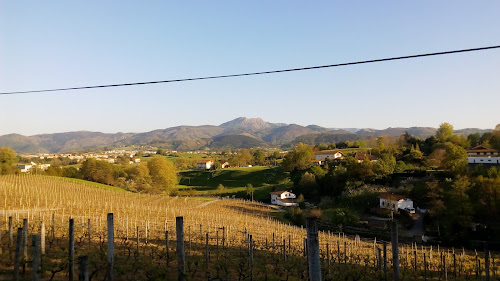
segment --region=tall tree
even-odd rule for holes
[[[448,141],[445,145],[446,146],[445,150],[446,152],[445,157],[442,163],[443,168],[451,171],[455,173],[461,172],[467,165],[467,154],[466,150],[462,147],[454,144]]]
[[[13,164],[16,160],[16,152],[12,149],[8,147],[0,147],[0,164]]]
[[[147,164],[153,185],[154,185],[168,192],[172,191],[175,186],[177,185],[178,181],[177,175],[177,171],[174,165],[163,157],[159,156],[155,156]]]
[[[253,158],[256,165],[264,165],[265,163],[266,154],[261,150],[258,149],[253,152]]]
[[[17,158],[16,152],[12,149],[8,147],[0,147],[0,174],[5,174],[12,173],[15,169],[15,168],[13,164],[16,162]]]
[[[447,141],[452,137],[453,133],[453,126],[450,124],[446,122],[445,122],[441,124],[436,133],[436,137],[438,141],[443,143]]]
[[[312,166],[312,161],[314,158],[313,148],[309,146],[302,143],[299,143],[293,150],[286,155],[283,162],[283,166],[285,171],[298,171],[305,170]]]

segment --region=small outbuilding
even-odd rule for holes
[[[200,169],[204,169],[209,170],[212,166],[215,163],[211,160],[201,160],[197,162],[197,168]]]
[[[401,210],[405,210],[411,213],[415,212],[413,205],[413,201],[409,198],[403,195],[388,193],[383,193],[379,195],[379,204],[380,208],[389,209],[395,211]]]
[[[271,195],[271,203],[275,205],[282,206],[296,206],[300,205],[296,202],[296,195],[290,191],[275,191],[270,193]]]

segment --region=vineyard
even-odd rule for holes
[[[114,254],[113,276],[115,280],[176,280],[178,275],[176,229],[176,217],[183,217],[183,224],[186,280],[308,280],[306,230],[272,219],[275,209],[263,204],[234,199],[198,198],[140,194],[114,190],[55,177],[7,175],[0,177],[0,280],[14,280],[16,254],[20,255],[20,280],[32,280],[32,267],[37,268],[41,280],[77,280],[73,275],[79,270],[77,261],[72,256],[70,237],[74,237],[74,257],[88,257],[88,274],[90,280],[106,280],[108,271],[107,252],[107,220],[109,212],[113,214]],[[399,244],[400,280],[498,280],[499,254],[482,250],[451,249],[411,244]],[[393,264],[391,243],[345,236],[341,233],[319,232],[319,244],[322,280],[393,280],[392,269]],[[32,246],[32,234],[42,238]],[[40,252],[40,260],[32,258],[36,251]]]

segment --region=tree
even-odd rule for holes
[[[312,166],[312,160],[314,159],[314,155],[313,151],[311,147],[300,142],[294,149],[285,156],[283,163],[283,167],[285,171],[298,171],[305,170]]]
[[[438,141],[443,143],[447,141],[452,137],[453,133],[453,126],[450,124],[445,122],[441,124],[436,133],[436,137]]]
[[[431,167],[438,168],[442,166],[442,163],[446,156],[446,150],[441,148],[439,148],[434,150],[433,150],[431,154],[425,159],[425,162],[428,167]]]
[[[384,149],[386,140],[386,137],[379,137],[377,140],[377,148],[381,150]]]
[[[449,204],[447,204],[449,212],[448,211],[447,220],[450,219],[454,223],[459,225],[462,227],[467,227],[468,223],[470,223],[472,219],[473,209],[468,194],[467,194],[471,186],[471,183],[467,177],[460,175],[455,180],[452,185],[451,189],[448,196]]]
[[[277,165],[277,159],[280,158],[280,154],[279,151],[274,151],[269,157],[270,160],[273,161],[275,166]]]
[[[265,160],[266,156],[264,152],[261,150],[255,150],[253,153],[253,158],[256,165],[263,165],[265,164]]]
[[[151,181],[152,182],[147,164],[143,162],[136,166],[132,166],[130,167],[126,170],[128,177],[128,179],[137,182],[151,184]]]
[[[254,192],[255,190],[252,184],[247,184],[246,187],[246,191],[247,195],[250,195],[251,197],[252,202],[254,201],[253,196],[254,196]]]
[[[308,170],[318,178],[321,178],[326,175],[326,171],[322,168],[319,166],[313,166]]]
[[[445,216],[446,212],[446,206],[443,200],[444,195],[443,194],[444,192],[438,181],[431,181],[426,183],[428,189],[426,201],[429,206],[429,213],[432,217],[436,219],[438,236],[440,236],[440,224],[439,219]]]
[[[212,167],[213,170],[218,170],[222,169],[222,164],[220,162],[216,161]]]
[[[12,149],[8,147],[0,147],[0,174],[6,174],[11,173],[15,171],[14,163],[16,162],[17,158],[16,152]]]
[[[419,160],[423,158],[423,154],[420,150],[417,143],[417,146],[415,147],[412,145],[411,149],[409,154],[413,161],[414,160]]]
[[[299,191],[309,198],[311,198],[318,194],[318,188],[319,187],[316,181],[316,177],[313,173],[305,172],[302,176],[298,184],[298,187]]]
[[[118,170],[122,168],[120,166],[116,166],[110,163],[103,161],[97,160],[93,158],[89,158],[84,161],[81,166],[80,171],[81,177],[85,180],[101,183],[109,185],[113,185],[115,179],[122,175],[120,173],[115,173],[115,169]]]
[[[16,152],[12,149],[8,147],[0,147],[0,164],[12,164],[16,161],[17,157]]]
[[[253,162],[253,157],[249,150],[247,149],[243,149],[238,153],[232,156],[229,161],[232,167],[233,166],[240,166],[245,165],[245,166]]]
[[[491,132],[491,136],[490,143],[491,147],[497,150],[500,150],[500,124],[498,124],[493,132]]]
[[[480,133],[474,133],[476,134],[472,134],[468,135],[467,139],[468,139],[472,147],[479,145],[480,143],[481,136]]]
[[[155,154],[160,155],[164,155],[165,154],[165,150],[161,148],[158,148],[157,153]]]
[[[219,191],[225,190],[225,187],[221,184],[219,184],[216,189]]]
[[[382,178],[393,173],[396,166],[396,159],[392,154],[388,153],[383,153],[379,159],[375,164],[373,168],[374,172],[378,178]]]
[[[444,160],[442,162],[442,167],[455,173],[461,172],[467,165],[467,154],[466,150],[462,147],[449,142],[444,145],[446,146],[445,150],[446,152]]]
[[[177,175],[177,171],[173,164],[165,159],[164,157],[158,156],[154,156],[147,164],[152,181],[153,185],[155,185],[160,188],[168,192],[172,191],[175,186],[177,185],[178,181]]]

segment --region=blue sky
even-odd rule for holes
[[[0,92],[174,79],[312,66],[450,50],[500,45],[500,1],[185,1],[90,1],[1,1],[0,6]],[[490,51],[261,76],[65,92],[0,95],[0,135],[18,133],[26,135],[83,130],[110,132],[140,132],[180,125],[219,124],[241,116],[262,118],[266,121],[330,127],[384,128],[388,127],[435,126],[448,121],[457,128],[477,127],[492,128],[500,121],[500,49]]]

